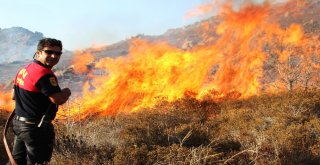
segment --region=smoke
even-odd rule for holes
[[[289,1],[287,0],[211,0],[213,1],[203,4],[202,4],[187,12],[184,17],[185,19],[189,19],[195,17],[207,17],[215,15],[217,15],[222,12],[225,7],[230,7],[234,10],[237,11],[241,9],[243,7],[249,5],[253,5],[270,4],[283,3]]]

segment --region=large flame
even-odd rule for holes
[[[272,55],[276,55],[279,62],[287,62],[290,57],[297,54],[299,48],[300,56],[310,61],[310,51],[319,50],[319,37],[310,37],[306,36],[301,25],[297,24],[293,24],[287,27],[283,27],[277,23],[277,19],[269,12],[274,11],[275,6],[269,3],[264,3],[259,5],[255,5],[248,3],[240,8],[237,12],[233,10],[230,3],[227,3],[221,11],[220,16],[223,20],[215,29],[210,29],[209,22],[202,23],[203,31],[211,32],[207,34],[212,34],[212,30],[220,37],[213,42],[209,42],[210,44],[194,47],[192,49],[182,50],[163,42],[150,42],[138,39],[133,40],[130,46],[128,55],[115,58],[104,58],[95,63],[95,69],[104,70],[105,75],[91,76],[90,81],[84,85],[84,89],[82,97],[76,100],[80,103],[82,112],[84,116],[92,113],[96,113],[104,115],[116,114],[120,112],[130,112],[155,105],[161,99],[172,101],[183,97],[190,92],[198,99],[207,99],[209,95],[213,92],[221,97],[233,93],[237,93],[236,97],[248,97],[253,95],[257,95],[263,90],[269,90],[261,82],[264,75],[264,64],[270,59]],[[289,4],[278,6],[277,10],[288,10],[287,6],[292,6],[293,1]],[[201,34],[203,38],[213,38],[209,35]],[[206,7],[202,6],[200,9],[207,11],[210,7]],[[91,90],[93,85],[96,90]]]
[[[81,113],[82,117],[92,114],[113,115],[122,112],[130,112],[153,106],[160,100],[173,101],[189,95],[198,99],[215,99],[231,95],[235,98],[258,95],[262,92],[277,92],[288,83],[291,89],[293,81],[303,81],[306,87],[311,80],[310,73],[320,70],[317,61],[319,54],[319,36],[311,33],[307,34],[300,23],[288,24],[279,24],[279,17],[283,14],[287,17],[299,17],[293,13],[301,13],[308,4],[301,1],[291,1],[281,5],[266,2],[260,4],[246,3],[234,11],[232,1],[228,1],[219,11],[219,24],[213,26],[209,20],[200,24],[201,29],[196,31],[203,41],[209,41],[187,49],[181,49],[164,42],[152,42],[139,39],[131,40],[128,55],[115,58],[103,58],[96,61],[94,52],[86,51],[78,51],[74,65],[76,73],[84,73],[88,75],[88,81],[84,84],[82,95],[74,100],[75,104],[70,106],[71,114]],[[207,7],[203,6],[197,8],[197,12],[189,13],[190,17],[215,8],[211,5]],[[266,69],[270,62],[274,62],[272,74]],[[93,71],[99,71],[104,74],[96,75]]]

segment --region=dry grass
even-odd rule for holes
[[[227,100],[218,103],[210,102],[201,102],[189,97],[171,103],[162,102],[153,108],[127,115],[121,114],[111,117],[98,117],[94,119],[89,119],[80,123],[75,123],[72,129],[67,130],[65,124],[56,124],[57,141],[51,164],[190,164],[194,165],[201,164],[320,164],[320,122],[319,118],[320,112],[320,91],[315,90],[311,92],[299,92],[283,93],[275,95],[262,95],[243,100]],[[1,153],[3,148],[1,145]]]

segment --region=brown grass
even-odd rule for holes
[[[263,95],[241,100],[227,100],[217,103],[206,101],[198,101],[194,98],[188,97],[172,102],[162,102],[153,108],[146,109],[132,114],[121,114],[111,117],[99,117],[74,124],[72,128],[67,129],[66,125],[62,123],[56,123],[57,141],[51,164],[194,164],[315,164],[320,164],[320,122],[319,117],[320,113],[320,91],[315,90],[311,92],[293,92],[274,95]],[[2,145],[0,152],[4,151]]]

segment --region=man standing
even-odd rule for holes
[[[14,145],[12,155],[17,164],[44,164],[49,162],[51,158],[55,139],[54,127],[51,122],[54,118],[58,109],[58,105],[64,104],[69,99],[71,92],[69,88],[60,89],[57,79],[51,69],[58,63],[62,52],[62,44],[60,40],[49,38],[45,38],[39,41],[36,52],[34,57],[34,61],[18,72],[14,81],[14,89],[15,111],[16,115],[13,121],[13,128],[15,135]]]

